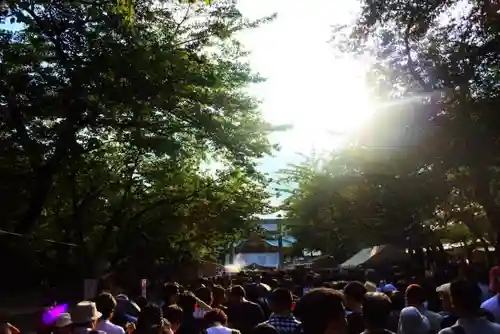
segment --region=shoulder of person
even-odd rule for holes
[[[427,311],[428,315],[437,319],[443,319],[443,315],[440,314],[436,312],[432,311]]]
[[[92,329],[94,330],[89,329],[87,333],[90,334],[105,334],[107,333],[101,330],[100,330]]]
[[[453,329],[452,331],[451,327],[446,327],[448,328],[445,328],[439,331],[438,334],[454,334]]]
[[[491,307],[498,303],[497,295],[494,296],[484,301],[481,305],[482,309],[483,308]]]

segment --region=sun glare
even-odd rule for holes
[[[250,62],[253,68],[267,78],[266,82],[251,88],[251,93],[262,100],[262,109],[267,120],[274,124],[293,124],[293,130],[272,135],[272,140],[279,143],[282,148],[281,154],[291,156],[297,152],[306,154],[313,150],[318,151],[329,150],[339,147],[351,135],[362,128],[373,112],[364,78],[367,66],[361,61],[346,57],[342,59],[336,58],[334,46],[327,42],[332,38],[332,24],[348,24],[360,8],[355,1],[342,2],[327,0],[315,0],[310,5],[304,6],[302,2],[292,2],[284,0],[239,0],[240,7],[246,15],[257,17],[274,12],[278,12],[278,19],[253,31],[246,31],[241,34],[242,42],[251,51]]]
[[[294,114],[292,121],[295,132],[299,135],[294,135],[295,146],[299,147],[308,151],[307,147],[321,151],[336,148],[363,129],[363,125],[369,121],[374,112],[373,104],[370,100],[369,94],[364,77],[365,66],[358,61],[350,59],[338,60],[338,64],[333,64],[330,73],[316,72],[317,76],[308,80],[317,83],[311,90],[305,89],[303,97],[307,100],[302,103],[310,105],[306,109],[302,109]]]

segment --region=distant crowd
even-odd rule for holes
[[[449,281],[442,284],[433,276],[407,278],[395,268],[392,272],[382,275],[373,270],[366,270],[363,280],[358,279],[334,281],[327,275],[309,272],[299,284],[289,274],[269,275],[265,273],[242,273],[229,277],[203,278],[194,283],[183,286],[175,282],[168,282],[163,285],[161,298],[155,300],[141,296],[133,300],[125,294],[114,295],[103,290],[93,301],[84,301],[68,307],[57,305],[44,309],[39,319],[38,334],[73,334],[172,334],[276,334],[377,334],[381,333],[416,334],[438,333],[443,334],[500,334],[500,267],[493,267],[489,271],[484,268],[458,274]],[[0,334],[23,334],[23,329],[5,320]]]

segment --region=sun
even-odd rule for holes
[[[364,65],[354,60],[349,60],[333,66],[330,73],[318,71],[310,81],[317,83],[312,87],[304,89],[302,97],[303,101],[297,101],[296,111],[293,118],[294,134],[292,139],[296,146],[306,151],[311,149],[324,151],[337,148],[361,131],[374,115],[375,107],[374,101],[370,97],[365,78]],[[299,109],[300,104],[308,107]]]

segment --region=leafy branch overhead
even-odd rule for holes
[[[275,150],[266,137],[274,128],[263,120],[256,100],[245,92],[247,85],[263,81],[245,62],[246,51],[234,37],[235,32],[266,22],[269,18],[253,21],[244,18],[232,2],[222,1],[209,5],[180,3],[176,1],[88,1],[54,2],[23,0],[5,1],[0,16],[2,23],[14,19],[22,28],[0,30],[2,77],[0,81],[0,117],[2,127],[0,165],[2,179],[0,190],[5,206],[12,208],[1,212],[2,229],[20,233],[70,241],[81,246],[67,260],[76,263],[92,255],[108,258],[136,257],[150,247],[152,256],[172,252],[172,259],[180,249],[192,251],[193,257],[214,256],[213,249],[247,228],[247,222],[253,215],[267,210],[267,177],[255,170],[257,160]],[[123,14],[115,10],[117,6],[133,6],[133,23],[123,25]],[[23,247],[33,258],[41,245]],[[155,242],[146,242],[137,235],[147,236]],[[17,247],[14,242],[4,247]]]

